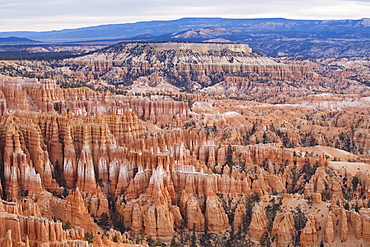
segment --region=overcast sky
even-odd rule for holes
[[[0,31],[37,31],[56,30],[106,24],[113,24],[153,20],[168,20],[186,17],[209,17],[242,18],[280,17],[294,19],[358,19],[370,17],[370,0],[189,0],[185,1],[179,0],[59,0],[0,0]]]

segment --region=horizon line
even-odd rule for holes
[[[180,17],[182,18],[172,19],[167,19],[169,20],[161,19],[145,20],[133,22],[115,23],[102,24],[87,26],[82,26],[74,28],[50,29],[52,30],[36,31],[23,30],[13,31],[0,31],[0,33],[20,33],[18,32],[27,33],[33,33],[56,32],[72,30],[75,30],[87,28],[91,28],[104,26],[117,25],[136,24],[140,23],[159,22],[166,22],[177,21],[187,19],[216,19],[239,20],[250,20],[279,19],[283,20],[304,21],[358,21],[363,20],[370,19],[370,17],[364,17],[357,19],[336,19],[338,18],[333,19],[327,18],[329,19],[300,19],[280,17],[276,17],[244,18],[219,17]]]

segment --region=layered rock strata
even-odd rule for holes
[[[0,145],[1,167],[0,241],[5,246],[39,246],[47,244],[51,246],[87,246],[89,241],[95,246],[118,246],[125,243],[149,244],[157,241],[207,244],[214,238],[232,246],[259,245],[288,246],[296,242],[308,247],[322,244],[369,244],[370,238],[366,230],[369,223],[369,177],[366,166],[353,172],[350,164],[337,167],[329,162],[330,156],[323,152],[305,151],[303,147],[287,148],[287,143],[276,141],[283,137],[291,123],[311,121],[307,119],[296,120],[291,114],[277,121],[257,121],[258,115],[248,115],[253,124],[235,112],[211,114],[191,113],[185,101],[139,99],[131,96],[116,96],[108,92],[98,93],[86,88],[61,89],[52,82],[27,79],[8,79],[2,76],[1,93]],[[338,117],[335,125],[339,126],[356,120]],[[364,137],[368,120],[356,121],[364,133],[359,139]],[[344,153],[335,148],[331,153],[335,159]],[[292,131],[285,135],[293,140],[299,135]],[[240,121],[237,131],[232,131],[236,121]],[[322,125],[331,123],[320,117]],[[329,153],[324,147],[314,147]],[[309,124],[299,129],[311,128]],[[282,131],[273,129],[279,125]],[[256,142],[259,137],[264,142]]]

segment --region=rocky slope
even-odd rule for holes
[[[367,58],[318,59],[308,59],[303,57],[291,58],[284,57],[273,59],[253,53],[249,46],[244,44],[169,42],[128,42],[115,45],[92,53],[88,55],[61,61],[3,61],[1,68],[2,73],[11,76],[37,77],[55,79],[63,87],[74,87],[87,86],[95,90],[116,92],[122,94],[132,93],[137,95],[148,94],[175,95],[182,91],[200,92],[217,97],[223,97],[246,100],[255,100],[261,102],[278,103],[284,101],[284,98],[303,96],[320,93],[360,94],[365,96],[369,94],[369,86],[368,79],[369,67]]]
[[[370,243],[367,227],[370,223],[369,142],[369,109],[368,98],[361,95],[324,95],[292,98],[283,105],[213,98],[209,96],[176,92],[170,96],[160,95],[150,96],[116,95],[109,92],[98,93],[87,88],[62,89],[52,80],[40,80],[0,76],[0,148],[1,164],[0,240],[3,246],[127,246],[132,243],[154,246],[162,242],[174,246],[190,245],[211,246],[279,246],[366,245]],[[147,77],[147,85],[160,81],[157,76]],[[334,148],[321,147],[316,144],[346,149],[351,153]]]
[[[56,72],[66,77],[71,76],[84,83],[93,81],[98,84],[113,85],[119,88],[124,85],[129,86],[133,84],[132,92],[141,92],[136,89],[136,85],[145,80],[146,76],[154,73],[161,78],[162,83],[169,83],[183,90],[196,91],[203,88],[208,93],[241,99],[264,100],[264,96],[274,96],[277,92],[293,96],[300,96],[318,92],[339,92],[343,93],[368,91],[367,87],[354,79],[339,77],[332,77],[318,73],[314,70],[315,64],[284,60],[283,62],[258,55],[251,50],[248,45],[240,44],[196,43],[166,42],[136,42],[131,43],[121,43],[88,55],[65,61],[63,70]],[[156,87],[158,83],[151,86],[150,90],[146,87],[147,92],[163,94],[164,90]]]

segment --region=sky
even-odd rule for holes
[[[321,20],[332,19],[358,19],[370,17],[370,0],[225,0],[127,0],[0,0],[0,31],[48,31],[109,24],[130,23],[141,21],[160,20],[171,20],[186,17],[211,17],[234,18],[274,18],[279,17],[291,19],[317,19]]]

